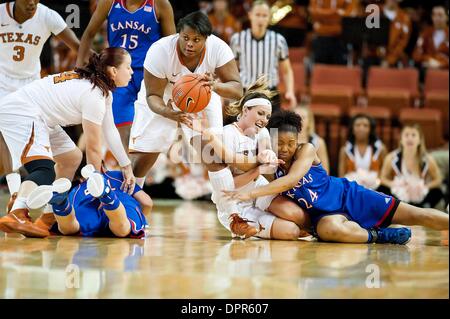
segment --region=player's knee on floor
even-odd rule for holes
[[[300,236],[300,228],[294,223],[290,223],[286,226],[285,235],[287,240],[297,240]]]
[[[319,222],[317,226],[317,233],[320,239],[324,241],[339,241],[343,234],[342,223],[340,220],[338,220],[332,216],[328,216],[330,217],[323,217]]]
[[[38,185],[38,186],[43,185],[50,185],[54,182],[56,175],[54,167],[55,163],[54,161],[47,159],[38,159],[40,160],[35,160],[25,164],[24,166],[29,174],[25,179],[26,180],[32,181]]]

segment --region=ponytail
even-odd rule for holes
[[[276,94],[268,89],[268,83],[267,76],[263,75],[258,78],[248,89],[244,95],[241,99],[232,103],[226,107],[226,114],[230,116],[237,116],[242,113],[243,109],[243,105],[249,100],[255,98],[264,98],[270,101],[270,99]]]
[[[121,48],[107,48],[102,50],[99,54],[94,53],[89,59],[88,65],[80,68],[75,68],[75,72],[80,75],[80,78],[88,79],[93,85],[101,90],[104,96],[108,96],[110,91],[114,90],[116,87],[114,80],[108,75],[107,70],[107,66],[116,67],[122,64],[124,58],[128,53],[127,51]]]

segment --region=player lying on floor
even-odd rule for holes
[[[143,212],[151,210],[152,200],[137,184],[132,195],[119,190],[124,178],[120,171],[108,171],[102,174],[94,170],[93,165],[88,165],[82,169],[83,176],[88,179],[71,190],[71,182],[64,178],[56,180],[51,186],[45,185],[40,186],[31,193],[27,200],[28,206],[33,209],[42,207],[48,203],[52,205],[56,222],[52,224],[34,224],[30,222],[22,223],[18,221],[14,222],[0,223],[0,230],[6,232],[20,233],[28,237],[45,237],[51,234],[76,235],[94,237],[124,237],[141,238],[145,236],[147,222]]]
[[[205,137],[223,142],[224,147],[215,153],[221,160],[222,169],[208,172],[210,182],[213,189],[212,200],[216,204],[218,217],[221,224],[235,235],[244,238],[255,236],[268,239],[295,240],[308,234],[303,231],[310,224],[309,219],[299,206],[286,197],[274,195],[262,196],[254,200],[238,203],[223,196],[222,191],[229,190],[246,191],[268,183],[263,174],[273,174],[278,160],[271,148],[269,131],[265,128],[272,113],[272,105],[270,99],[273,93],[268,89],[266,78],[261,76],[246,92],[240,100],[233,103],[227,108],[227,113],[232,116],[239,116],[237,121],[223,127],[223,139],[215,135]],[[266,164],[260,165],[256,158]],[[197,131],[202,131],[201,124]],[[212,129],[207,131],[212,134]]]
[[[291,198],[308,213],[316,233],[319,238],[324,241],[356,243],[374,242],[385,243],[405,244],[411,237],[411,230],[405,227],[399,228],[388,228],[389,224],[412,225],[419,225],[438,230],[449,230],[449,214],[430,208],[419,208],[400,201],[395,198],[363,187],[346,179],[329,176],[323,168],[313,146],[309,143],[303,144],[298,144],[297,137],[302,128],[301,118],[296,113],[284,111],[273,115],[267,127],[277,129],[278,156],[284,163],[279,166],[276,172],[276,179],[268,184],[254,189],[240,192],[232,191],[225,192],[229,198],[241,201],[247,201],[264,196],[280,194]]]

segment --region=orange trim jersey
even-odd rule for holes
[[[377,140],[374,145],[374,147],[370,146],[370,151],[368,147],[365,153],[370,152],[370,160],[363,160],[366,154],[362,154],[362,161],[356,153],[355,146],[351,143],[347,141],[345,145],[346,165],[346,169],[345,174],[357,171],[358,167],[370,171],[375,171],[379,172],[381,165],[381,160],[380,156],[382,148],[382,144],[380,140]]]
[[[55,11],[50,9],[42,4],[38,4],[36,11],[33,17],[20,24],[13,18],[13,2],[0,4],[0,73],[12,78],[19,79],[23,79],[35,77],[39,78],[41,68],[40,61],[40,57],[44,44],[52,34],[57,35],[65,29],[67,25],[61,16]]]

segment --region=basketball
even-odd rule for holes
[[[197,74],[188,74],[190,75],[185,75],[178,79],[175,84],[172,91],[172,97],[175,104],[181,111],[189,113],[197,113],[201,111],[208,105],[210,101],[211,95],[210,87],[202,84],[201,77]]]

